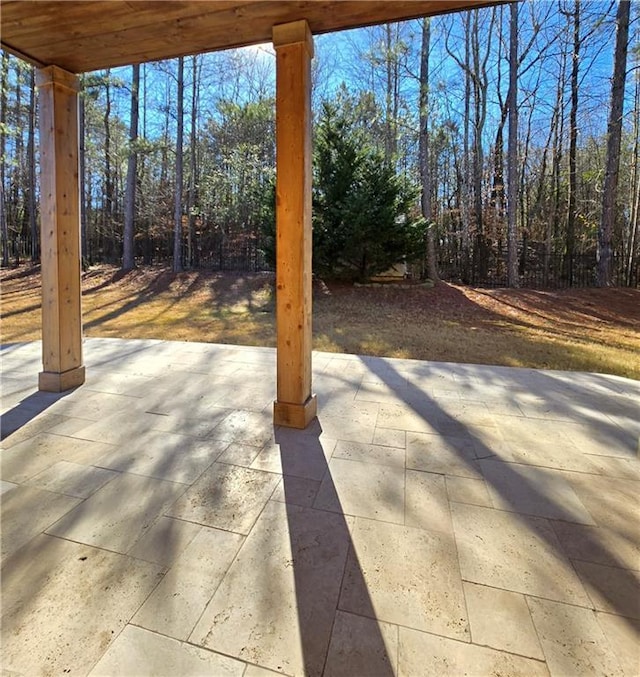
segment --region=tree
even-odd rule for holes
[[[571,100],[569,130],[570,139],[569,144],[569,186],[566,231],[566,246],[564,268],[565,276],[570,287],[574,283],[574,266],[576,231],[577,203],[577,151],[578,125],[577,121],[579,97],[579,81],[580,51],[583,40],[580,33],[581,0],[576,0],[573,13],[563,12],[566,16],[573,19],[573,44],[571,78]]]
[[[406,121],[403,117],[403,108],[406,108],[405,88],[408,80],[410,53],[409,44],[413,38],[409,23],[390,23],[363,29],[357,40],[353,41],[350,69],[352,76],[372,98],[376,105],[376,116],[369,119],[372,141],[378,150],[384,152],[384,161],[397,165],[402,156],[403,130],[406,126]]]
[[[198,169],[197,143],[198,135],[197,125],[198,121],[198,116],[200,80],[199,75],[201,68],[198,55],[193,55],[192,60],[192,81],[190,138],[189,147],[189,173],[187,210],[188,216],[187,251],[187,261],[189,268],[198,264],[198,249],[195,243],[195,224],[197,211]]]
[[[268,225],[270,212],[263,209],[270,199],[274,200],[275,154],[275,100],[270,98],[253,102],[239,103],[224,101],[219,103],[212,119],[208,120],[204,135],[201,169],[202,179],[200,187],[201,198],[199,203],[209,231],[201,240],[202,250],[216,256],[222,268],[225,251],[243,258],[243,267],[257,268],[262,264],[261,252],[272,266],[276,262],[269,256],[270,243],[259,240],[272,237]]]
[[[465,37],[464,60],[450,47],[451,33],[446,34],[445,47],[448,54],[458,65],[465,75],[465,107],[464,122],[465,150],[463,160],[466,164],[464,183],[464,191],[467,197],[463,199],[462,209],[467,209],[471,191],[473,195],[473,209],[475,221],[474,277],[476,273],[482,278],[486,276],[488,265],[488,243],[484,227],[482,186],[484,167],[483,137],[487,115],[488,85],[488,63],[492,48],[496,11],[493,7],[488,14],[481,15],[478,10],[469,10],[465,15]],[[471,121],[473,129],[473,140],[471,153],[472,161],[470,168],[467,160],[468,148],[468,137],[471,109],[471,101],[473,101],[473,116]],[[480,21],[480,16],[489,16],[489,22],[485,29],[484,36],[480,36],[484,22]],[[468,227],[465,223],[463,227],[463,249],[466,243]],[[482,43],[485,47],[484,52],[481,48]]]
[[[28,111],[27,162],[28,170],[26,180],[27,180],[28,192],[26,201],[26,205],[28,216],[31,246],[31,259],[32,263],[37,263],[40,259],[40,243],[37,219],[37,206],[36,193],[37,189],[36,172],[35,135],[36,114],[35,77],[35,70],[33,66],[29,66],[29,71],[30,75],[29,80],[30,91]]]
[[[592,283],[597,251],[606,249],[598,240],[606,197],[614,196],[614,219],[609,241],[614,278],[636,283],[640,238],[640,77],[635,60],[629,72],[636,74],[636,92],[627,90],[622,125],[617,195],[603,188],[607,163],[607,124],[611,111],[611,83],[601,76],[603,63],[613,57],[617,35],[613,27],[619,0],[556,0],[546,3],[527,2],[518,4],[517,125],[509,122],[508,94],[509,44],[506,6],[366,29],[325,44],[318,42],[314,74],[325,74],[322,88],[314,89],[314,118],[322,119],[322,99],[334,99],[356,144],[356,163],[347,181],[363,182],[371,153],[378,153],[405,197],[407,185],[422,189],[403,210],[432,224],[420,245],[425,274],[469,282],[499,284],[506,278],[508,246],[526,235],[527,267],[520,265],[519,281],[558,285]],[[177,60],[141,65],[136,174],[132,173],[131,111],[132,68],[84,74],[81,119],[82,240],[84,262],[121,263],[131,233],[132,187],[135,191],[135,246],[146,264],[172,262],[178,222],[179,265],[259,269],[267,256],[263,225],[270,220],[274,166],[273,61],[264,51],[237,50],[189,57],[183,91],[184,149],[177,152]],[[32,156],[37,157],[38,134],[32,123],[33,100],[29,68],[18,59],[3,52],[0,68],[0,251],[4,265],[37,255],[37,213],[33,206]],[[509,179],[508,130],[517,128],[517,179]],[[508,231],[507,184],[519,189],[511,204],[517,208],[517,230]],[[176,175],[183,160],[180,217],[176,219]],[[322,248],[322,224],[316,218],[316,257]],[[638,41],[631,9],[629,49]],[[343,258],[343,275],[355,275],[356,265]]]
[[[79,185],[80,207],[81,249],[81,256],[83,269],[89,262],[89,243],[87,221],[87,201],[86,140],[86,104],[85,75],[80,76],[81,88],[78,104],[79,153]]]
[[[620,0],[616,19],[617,27],[614,66],[611,95],[611,103],[607,136],[607,151],[606,168],[603,191],[602,214],[598,233],[597,272],[598,286],[609,286],[612,282],[612,242],[619,169],[626,70],[630,13],[630,0]]]
[[[510,9],[510,42],[509,65],[509,91],[507,101],[509,116],[508,156],[508,227],[507,232],[508,254],[508,287],[519,287],[519,280],[517,254],[517,222],[518,200],[518,119],[517,96],[518,70],[518,4],[513,2]]]
[[[556,93],[556,105],[552,119],[553,139],[552,173],[553,191],[553,217],[548,221],[550,225],[547,237],[547,249],[545,253],[550,261],[555,241],[560,239],[562,190],[561,171],[564,158],[564,149],[563,142],[565,125],[564,94],[564,87],[567,64],[567,53],[563,50],[561,60]],[[548,271],[549,263],[546,265]]]
[[[121,182],[124,172],[125,151],[127,146],[127,131],[120,114],[120,95],[124,90],[124,84],[116,73],[98,72],[82,75],[82,92],[79,105],[79,130],[81,135],[79,152],[80,174],[82,254],[85,265],[99,261],[120,262],[122,254],[121,234],[123,216],[120,197],[123,193]]]
[[[633,112],[632,155],[631,163],[632,168],[629,195],[630,209],[630,215],[627,242],[627,254],[625,262],[625,283],[631,287],[634,270],[637,266],[637,247],[640,234],[640,69],[636,65],[635,74],[635,88]],[[640,58],[640,43],[636,48],[636,59]]]
[[[354,127],[353,121],[346,117],[344,109],[325,101],[316,133],[314,212],[314,267],[319,273],[349,280],[364,280],[403,260],[415,260],[421,256],[424,244],[424,220],[410,218],[409,209],[413,197],[400,183],[394,171],[384,160],[384,156],[369,145],[363,132]]]
[[[6,150],[6,122],[9,58],[7,53],[3,49],[0,64],[0,232],[2,239],[2,267],[8,267],[9,263],[9,244],[8,223],[6,211],[5,183],[6,171],[5,148]]]
[[[177,101],[177,130],[176,153],[175,188],[174,211],[174,235],[173,258],[173,272],[182,272],[182,200],[183,178],[183,133],[184,111],[184,57],[179,57],[178,62]]]
[[[434,228],[431,199],[432,199],[432,188],[430,154],[429,123],[429,59],[431,28],[431,19],[426,17],[421,20],[422,28],[422,37],[420,61],[419,118],[419,158],[421,189],[421,205],[422,215],[426,224],[426,248],[427,270],[428,277],[435,282],[439,279],[435,247]]]
[[[485,244],[482,192],[482,182],[484,166],[483,139],[484,128],[487,115],[487,91],[488,87],[487,64],[491,51],[493,30],[495,19],[495,7],[492,11],[490,22],[485,39],[486,51],[482,54],[480,48],[481,40],[478,10],[472,10],[473,26],[471,37],[471,44],[472,66],[471,75],[473,87],[474,113],[473,179],[474,195],[474,206],[478,239],[479,244],[480,268],[484,268],[486,264],[484,248]]]
[[[135,268],[135,214],[137,171],[137,151],[139,108],[140,64],[132,65],[131,105],[130,110],[129,145],[125,197],[122,270],[127,271]]]
[[[108,69],[104,78],[105,96],[105,103],[103,120],[104,128],[104,156],[105,160],[104,171],[103,229],[103,238],[106,238],[107,233],[111,234],[113,223],[114,183],[114,179],[112,171],[111,127],[110,119],[112,103],[111,76],[110,69]]]

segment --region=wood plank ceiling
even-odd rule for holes
[[[307,20],[314,34],[495,4],[502,0],[338,0],[286,1],[264,0],[149,0],[141,1],[119,0],[76,0],[56,1],[34,0],[2,0],[0,5],[1,41],[3,48],[38,66],[56,65],[74,73],[243,46],[271,41],[272,25],[303,19]]]

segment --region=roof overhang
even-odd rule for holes
[[[3,0],[1,4],[1,42],[4,49],[40,67],[54,65],[75,73],[244,46],[271,41],[273,25],[306,19],[313,34],[317,34],[498,4],[504,0],[319,0],[312,1],[240,0],[88,0],[47,1],[43,0]]]

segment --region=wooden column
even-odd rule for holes
[[[37,71],[40,112],[41,231],[42,307],[43,369],[39,376],[39,389],[45,391],[60,392],[81,385],[85,378],[82,353],[80,218],[79,188],[78,81],[76,76],[56,66],[50,66]]]
[[[313,40],[306,20],[273,26],[273,42],[276,52],[276,138],[277,146],[276,223],[277,227],[276,250],[277,375],[277,399],[274,405],[274,422],[279,425],[303,429],[316,416],[317,402],[311,391],[312,310],[312,243],[311,198],[312,151],[311,134],[311,80],[310,67],[313,54]]]

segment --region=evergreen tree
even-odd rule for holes
[[[349,107],[339,107],[325,101],[316,131],[314,190],[314,271],[323,275],[352,280],[364,280],[387,269],[402,260],[413,260],[420,257],[424,234],[424,220],[410,218],[410,206],[415,200],[415,191],[409,191],[402,184],[391,165],[367,142],[366,133],[348,114]]]

